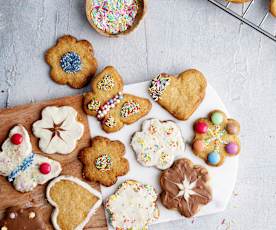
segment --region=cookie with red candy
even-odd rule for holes
[[[61,171],[61,167],[60,163],[49,158],[33,153],[32,152],[32,147],[29,135],[26,129],[22,125],[18,125],[11,129],[8,137],[5,141],[2,146],[2,152],[0,152],[0,175],[5,176],[9,182],[13,182],[15,189],[21,192],[28,192],[34,189],[37,185],[46,183],[48,181],[59,175]]]

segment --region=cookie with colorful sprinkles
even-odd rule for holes
[[[97,69],[97,63],[91,43],[86,40],[78,40],[74,37],[70,35],[66,35],[59,38],[55,46],[47,50],[45,55],[45,59],[51,68],[50,73],[52,80],[59,84],[67,84],[73,88],[81,88],[85,86],[95,74]]]
[[[195,138],[194,136],[192,147],[194,154],[205,160],[206,163],[212,166],[218,166],[222,165],[224,161],[227,156],[232,157],[238,155],[240,152],[240,141],[238,136],[240,131],[240,125],[236,120],[227,118],[226,114],[219,110],[215,110],[209,113],[208,118],[201,118],[197,120],[194,124]]]
[[[133,136],[131,141],[131,145],[136,154],[137,160],[142,165],[147,167],[154,166],[162,170],[169,168],[172,164],[175,158],[176,154],[184,152],[185,146],[182,136],[180,128],[172,121],[161,121],[157,119],[150,119],[143,122],[142,131],[136,132]]]
[[[144,116],[148,114],[152,107],[151,102],[147,99],[132,95],[123,93],[123,81],[121,77],[114,67],[108,66],[101,72],[95,77],[91,80],[91,92],[86,93],[84,94],[83,107],[84,111],[89,115],[94,116],[101,122],[102,129],[108,133],[115,132],[119,130],[126,124],[131,124],[135,122]]]
[[[89,22],[94,29],[99,33],[106,36],[117,36],[121,34],[127,34],[134,30],[138,25],[142,19],[146,11],[146,0],[86,0],[86,15]]]
[[[128,161],[124,156],[125,152],[125,148],[124,144],[119,141],[112,141],[107,138],[98,136],[91,139],[91,147],[86,148],[81,151],[79,155],[79,160],[84,164],[83,171],[83,177],[90,181],[98,182],[103,185],[108,187],[116,183],[117,177],[125,175],[129,170],[129,165]]]
[[[155,190],[152,186],[147,184],[143,184],[137,181],[131,180],[127,180],[119,186],[118,190],[112,195],[108,198],[105,204],[105,208],[108,218],[109,222],[114,228],[119,230],[128,229],[141,229],[145,230],[148,229],[148,225],[152,223],[159,218],[159,210],[156,203],[158,195]]]
[[[198,107],[204,98],[207,85],[206,79],[203,74],[199,71],[195,69],[189,69],[175,76],[164,73],[162,73],[153,78],[148,89],[148,91],[153,100],[155,101],[170,113],[176,118],[180,120],[187,120],[194,112]]]

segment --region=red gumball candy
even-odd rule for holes
[[[208,128],[208,124],[206,122],[198,121],[197,123],[196,121],[195,127],[195,131],[198,133],[203,134],[207,132]]]
[[[11,140],[12,144],[17,145],[21,144],[23,140],[23,136],[21,134],[17,133],[13,135],[12,134]]]
[[[48,163],[42,163],[39,168],[40,172],[43,174],[49,174],[51,171],[51,165]]]

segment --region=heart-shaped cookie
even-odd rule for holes
[[[200,71],[194,69],[190,69],[183,72],[176,76],[171,75],[162,73],[157,76],[151,81],[149,89],[149,93],[155,101],[159,104],[169,112],[176,118],[180,120],[186,120],[190,117],[200,104],[204,98],[207,84],[206,80],[204,76]]]
[[[54,180],[48,185],[46,194],[48,202],[56,208],[52,214],[52,221],[53,225],[56,230],[81,230],[88,222],[97,209],[102,203],[102,199],[101,194],[86,183],[75,177],[69,176],[60,176]]]

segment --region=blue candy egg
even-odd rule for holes
[[[208,163],[209,163],[213,165],[215,165],[219,163],[220,161],[220,155],[219,153],[214,151],[215,152],[212,152],[208,154],[208,159],[207,157]]]

